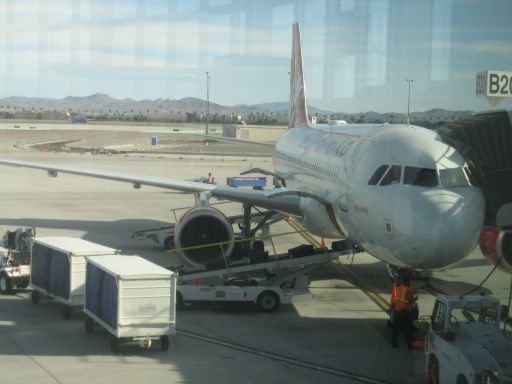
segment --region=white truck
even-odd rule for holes
[[[458,384],[471,383],[493,384],[498,383],[512,383],[512,342],[510,335],[500,330],[501,318],[508,316],[508,307],[500,305],[499,299],[489,296],[455,296],[439,295],[436,300],[431,319],[430,327],[425,339],[426,369],[429,383],[454,383]]]
[[[0,293],[5,294],[11,293],[14,287],[19,288],[26,288],[29,283],[31,270],[30,263],[30,250],[36,231],[33,226],[28,228],[18,228],[14,231],[7,231],[3,237],[0,249]]]

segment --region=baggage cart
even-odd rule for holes
[[[31,295],[32,303],[38,304],[41,296],[49,297],[64,304],[62,311],[62,317],[69,320],[72,310],[82,308],[84,304],[85,278],[85,256],[96,255],[119,255],[118,250],[77,238],[65,237],[42,237],[34,239],[31,251],[31,263],[30,286],[33,290]]]
[[[86,258],[86,282],[84,311],[87,316],[85,327],[87,332],[93,332],[94,325],[98,324],[111,334],[111,347],[114,352],[119,352],[121,345],[128,342],[138,342],[143,348],[149,348],[154,341],[159,342],[162,350],[166,351],[169,347],[169,336],[175,333],[176,280],[177,275],[138,256],[92,256]]]

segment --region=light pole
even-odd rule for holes
[[[410,103],[410,92],[411,82],[415,81],[412,79],[406,79],[406,80],[408,83],[408,97],[407,114],[407,125],[411,124],[410,123],[409,117]]]
[[[207,94],[206,115],[206,128],[205,132],[208,137],[209,131],[209,126],[208,128],[209,122],[209,81],[210,77],[209,72],[206,72],[207,88]]]

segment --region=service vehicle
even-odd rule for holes
[[[232,187],[252,187],[253,189],[260,190],[264,189],[267,181],[265,176],[236,176],[232,177],[227,177],[226,185]]]
[[[0,293],[5,294],[11,293],[14,287],[22,289],[27,287],[29,283],[31,270],[30,265],[30,250],[33,239],[35,237],[36,231],[34,227],[18,228],[14,231],[7,231],[3,237],[0,249]]]
[[[491,296],[455,296],[439,295],[436,300],[431,319],[430,327],[425,340],[426,367],[429,383],[451,384],[478,383],[486,384],[507,383],[512,383],[512,342],[510,335],[500,329],[501,319],[508,317],[508,307],[500,305],[500,301],[496,298]]]
[[[309,295],[309,272],[318,266],[354,252],[344,240],[335,243],[331,249],[326,248],[316,249],[311,245],[305,244],[290,250],[286,253],[271,256],[263,249],[263,241],[257,240],[249,252],[236,260],[227,260],[222,264],[211,266],[203,270],[180,272],[177,289],[177,307],[189,306],[196,302],[226,302],[249,303],[257,305],[261,311],[269,313],[278,309],[281,304],[290,304],[299,299]]]

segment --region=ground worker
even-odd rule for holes
[[[389,327],[393,327],[392,326],[394,319],[395,309],[396,297],[396,293],[397,279],[393,278],[391,278],[391,282],[392,286],[390,302],[389,315],[390,317],[387,323]]]
[[[213,184],[214,180],[214,179],[211,173],[208,173],[207,182],[209,184]]]
[[[401,279],[397,279],[394,289],[394,313],[392,325],[392,347],[398,347],[398,336],[403,332],[405,336],[407,347],[412,350],[413,336],[413,318],[412,311],[414,302],[417,298],[415,297],[408,278]]]

